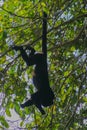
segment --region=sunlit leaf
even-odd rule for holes
[[[9,128],[9,126],[7,122],[3,116],[0,116],[0,120],[1,124],[7,128]]]
[[[11,117],[11,113],[9,109],[10,108],[6,108],[6,110],[5,111],[7,116]]]

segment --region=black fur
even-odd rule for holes
[[[53,104],[54,95],[49,85],[48,73],[47,71],[46,64],[44,56],[44,54],[39,53],[35,54],[35,50],[32,48],[31,47],[31,52],[29,56],[27,54],[23,48],[24,47],[19,46],[15,46],[13,49],[17,50],[15,51],[20,50],[21,54],[21,55],[23,59],[26,63],[28,66],[35,65],[36,65],[34,70],[33,81],[34,85],[37,89],[37,92],[33,93],[35,94],[32,94],[30,99],[23,104],[21,104],[21,106],[22,108],[27,107],[34,104],[40,111],[43,114],[45,114],[45,112],[42,107],[42,105],[45,107],[49,106]]]

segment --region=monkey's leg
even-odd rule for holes
[[[40,96],[39,92],[35,92],[37,93],[32,94],[31,98],[32,98],[34,104],[39,110],[42,114],[45,114],[45,112],[41,105]]]
[[[45,113],[44,109],[42,108],[41,104],[36,103],[35,106],[38,108],[42,115],[46,114]]]
[[[30,99],[24,103],[20,105],[22,107],[20,108],[28,107],[32,105],[33,105],[33,103],[32,99]]]
[[[42,114],[45,114],[45,112],[41,105],[40,101],[39,92],[35,92],[37,93],[32,94],[30,99],[24,103],[20,105],[22,107],[20,108],[28,107],[32,105],[35,105],[39,110]]]

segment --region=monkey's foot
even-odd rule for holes
[[[33,103],[32,99],[30,99],[28,100],[19,106],[21,106],[21,108],[28,107],[32,105],[33,105]]]
[[[43,109],[39,109],[42,115],[46,114],[44,110]]]
[[[24,108],[26,106],[24,104],[20,104],[21,108]]]

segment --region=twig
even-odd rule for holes
[[[84,29],[84,28],[83,26],[80,32],[73,40],[62,43],[58,44],[59,45],[55,45],[54,49],[53,47],[49,49],[49,51],[62,46],[64,45],[68,45],[66,44],[70,45],[76,42],[80,37]]]

